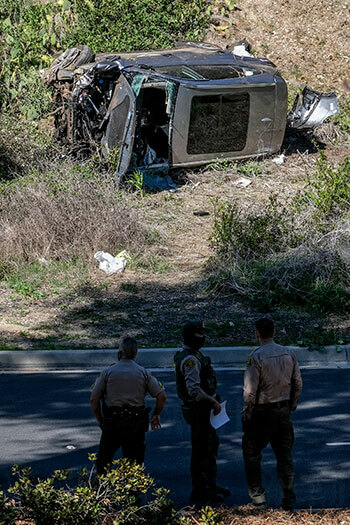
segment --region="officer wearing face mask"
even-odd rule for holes
[[[182,410],[184,418],[191,428],[191,442],[192,446],[190,467],[192,480],[191,500],[195,502],[223,502],[223,497],[230,496],[230,491],[216,484],[216,475],[217,469],[216,462],[219,444],[219,440],[215,430],[210,424],[210,413],[213,408],[215,414],[219,413],[221,409],[216,392],[217,380],[209,357],[205,357],[200,350],[205,342],[204,330],[202,322],[192,321],[185,324],[182,331],[184,343],[182,350],[177,352],[174,358],[174,363],[178,395],[182,402]]]

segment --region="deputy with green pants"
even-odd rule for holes
[[[191,442],[192,446],[190,467],[192,480],[191,500],[195,502],[223,502],[223,497],[230,496],[230,491],[216,484],[217,467],[216,463],[219,444],[219,440],[215,430],[210,423],[210,411],[214,409],[214,414],[218,414],[221,409],[216,392],[217,382],[214,369],[212,368],[210,358],[203,355],[200,350],[204,344],[205,340],[203,323],[199,321],[192,321],[185,324],[182,331],[184,343],[182,350],[177,352],[174,358],[174,363],[178,395],[182,402],[182,410],[184,418],[191,428]]]

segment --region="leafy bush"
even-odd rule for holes
[[[29,119],[34,119],[49,111],[50,105],[50,92],[41,85],[39,70],[50,65],[53,55],[66,49],[81,44],[89,45],[94,51],[125,51],[150,48],[162,48],[173,45],[178,39],[198,39],[209,22],[209,14],[205,14],[206,0],[74,0],[64,0],[39,2],[35,0],[14,0],[10,1],[0,0],[0,61],[2,65],[0,72],[0,105],[5,104],[9,110],[18,110]]]
[[[305,190],[297,195],[293,203],[297,211],[299,211],[306,207],[312,206],[313,212],[313,218],[317,228],[322,231],[328,228],[332,222],[336,221],[341,213],[349,214],[350,210],[350,156],[346,157],[342,163],[336,168],[332,162],[328,161],[322,150],[316,165],[316,172],[313,178],[309,178]]]
[[[51,138],[47,128],[50,122],[27,121],[23,118],[13,115],[3,114],[0,119],[0,181],[13,178],[24,173],[36,170],[43,171],[48,170],[57,155]],[[3,190],[3,182],[0,187],[0,191]]]
[[[24,115],[30,119],[38,117],[43,111],[47,111],[49,107],[49,94],[40,83],[39,69],[48,66],[52,60],[52,54],[65,47],[66,37],[73,16],[70,7],[70,2],[44,2],[13,0],[9,3],[5,0],[0,0],[0,43],[0,55],[3,66],[0,75],[0,101],[8,105],[10,110],[18,109],[17,104]]]
[[[283,251],[290,244],[295,244],[294,234],[290,227],[290,220],[285,208],[279,209],[276,196],[271,196],[267,205],[262,212],[256,209],[247,213],[243,213],[236,204],[231,204],[218,206],[215,212],[214,225],[211,237],[211,244],[221,256],[241,259],[254,258],[277,252]]]
[[[14,522],[17,514],[16,510],[7,497],[6,498],[1,490],[0,492],[0,524],[3,525],[13,525]]]
[[[211,243],[215,251],[209,263],[209,289],[228,288],[240,294],[244,300],[263,310],[271,310],[279,306],[326,312],[346,313],[350,306],[350,204],[350,156],[336,168],[321,152],[314,177],[308,179],[306,188],[283,206],[279,205],[275,197],[271,197],[268,203],[258,210],[242,210],[236,205],[228,204],[216,207]]]
[[[117,2],[113,0],[76,0],[74,11],[76,19],[70,38],[71,45],[79,41],[98,51],[128,51],[138,49],[152,49],[172,46],[179,39],[198,39],[209,22],[209,16],[205,14],[206,0],[121,0]]]
[[[87,470],[83,469],[82,478],[78,486],[73,488],[65,483],[69,475],[69,471],[56,470],[50,478],[42,479],[34,478],[30,467],[22,468],[15,466],[12,472],[19,478],[9,490],[19,500],[16,507],[17,517],[34,520],[36,525],[44,525],[58,523],[65,525],[94,525],[105,523],[108,516],[109,522],[121,525],[135,525],[139,524],[156,525],[174,525],[181,522],[176,513],[173,504],[168,497],[168,491],[161,488],[149,494],[154,485],[154,481],[145,471],[143,466],[131,464],[125,459],[113,461],[113,467],[107,474],[92,481],[92,470],[88,476]],[[16,509],[11,507],[12,517]]]

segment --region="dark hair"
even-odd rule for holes
[[[204,330],[203,323],[202,321],[192,320],[194,321],[189,321],[184,324],[182,330],[182,334],[184,339],[188,339],[187,338],[192,336],[197,333],[203,334]]]
[[[137,344],[136,340],[131,337],[127,336],[123,338],[122,339],[120,343],[119,348],[119,349],[122,353],[123,357],[127,359],[134,359],[137,353],[138,347],[137,349]]]
[[[269,318],[264,317],[259,319],[255,322],[255,326],[256,330],[262,338],[268,338],[273,337],[274,333],[274,324],[273,320]]]

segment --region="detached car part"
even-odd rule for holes
[[[335,115],[339,113],[338,99],[335,93],[321,93],[305,87],[301,96],[297,95],[292,108],[287,117],[287,122],[290,127],[296,129],[311,129],[322,124],[328,117]]]

